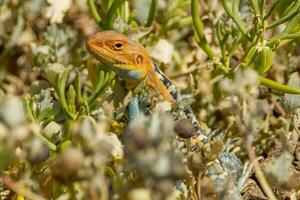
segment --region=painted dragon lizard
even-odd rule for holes
[[[127,37],[114,31],[104,31],[96,34],[89,38],[87,42],[87,48],[90,54],[104,64],[118,75],[125,80],[127,89],[134,91],[133,96],[129,104],[129,119],[133,120],[138,117],[140,110],[140,100],[139,96],[141,93],[145,96],[150,95],[142,93],[149,93],[149,91],[154,91],[156,99],[166,100],[175,105],[178,97],[178,94],[174,85],[166,75],[162,73],[160,69],[153,63],[145,48],[137,42],[131,40]],[[222,153],[220,157],[214,161],[212,163],[208,168],[208,175],[212,177],[215,183],[217,190],[223,198],[221,199],[228,199],[237,200],[242,199],[242,197],[237,186],[237,178],[240,177],[233,178],[233,174],[229,173],[228,165],[232,165],[240,160],[232,154],[226,153]],[[208,136],[202,131],[192,110],[188,105],[183,108],[184,115],[192,122],[198,139],[203,144],[208,143]]]

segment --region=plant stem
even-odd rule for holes
[[[117,15],[117,10],[121,7],[124,2],[124,0],[115,0],[110,7],[107,13],[106,18],[106,24],[105,28],[108,29],[112,29],[113,27],[114,20],[116,15]]]
[[[281,92],[292,94],[300,94],[300,89],[291,87],[287,85],[281,84],[277,82],[266,78],[261,76],[259,76],[261,84],[265,85],[271,88]]]
[[[56,151],[57,149],[56,145],[49,141],[49,140],[39,133],[38,133],[35,135],[39,138],[48,146],[51,151]]]
[[[147,21],[145,25],[146,27],[150,27],[152,24],[154,20],[156,13],[158,4],[158,0],[153,0],[151,1],[151,5],[150,7],[148,16]]]
[[[258,4],[257,0],[251,0],[252,7],[254,12],[256,16],[260,14],[258,13],[260,13]]]
[[[264,21],[265,20],[271,16],[276,6],[279,2],[279,0],[278,0],[274,2],[268,12],[264,17]]]
[[[35,119],[32,111],[30,105],[29,101],[31,101],[25,97],[23,99],[23,104],[25,111],[27,115],[28,120],[33,123],[35,122]]]
[[[94,0],[88,0],[87,3],[93,19],[94,19],[97,24],[101,24],[101,18],[99,14],[95,5]]]
[[[222,0],[222,3],[225,10],[229,17],[235,22],[237,26],[243,34],[247,39],[250,39],[250,37],[249,37],[247,29],[246,29],[244,24],[239,18],[239,17],[234,14],[230,9],[227,4],[226,0]]]
[[[207,55],[211,60],[215,57],[215,54],[209,45],[206,38],[204,30],[204,26],[199,16],[199,4],[198,0],[192,0],[191,5],[192,16],[194,28],[196,35],[195,39],[199,46]]]
[[[288,21],[292,18],[297,15],[298,12],[296,11],[292,13],[277,20],[272,23],[266,27],[266,29],[270,29],[275,27]]]
[[[83,101],[82,99],[81,88],[81,81],[79,72],[77,72],[75,79],[75,83],[76,99],[76,103],[79,105],[81,105]]]

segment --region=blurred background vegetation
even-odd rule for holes
[[[180,151],[180,143],[188,145],[188,135],[177,135],[173,129],[185,125],[175,120],[172,115],[154,113],[143,117],[136,123],[127,124],[126,109],[131,95],[124,89],[122,80],[100,63],[95,64],[96,83],[92,84],[87,69],[90,65],[85,45],[87,38],[97,32],[112,29],[122,33],[143,44],[153,59],[172,80],[182,93],[181,105],[190,104],[199,120],[203,129],[207,131],[211,140],[204,148],[204,157],[208,160],[219,155],[222,151],[235,153],[244,165],[253,166],[252,173],[248,175],[242,189],[243,199],[300,199],[300,109],[299,71],[300,0],[89,0],[0,0],[0,193],[0,199],[61,199],[127,199],[131,200],[166,199],[218,199],[211,180],[205,176],[205,163],[199,154]],[[174,188],[179,181],[185,185],[183,192]]]

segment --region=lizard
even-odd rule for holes
[[[114,31],[111,30],[107,31],[99,32],[89,38],[86,45],[88,52],[107,67],[112,70],[125,81],[127,90],[137,91],[133,96],[128,106],[129,120],[133,120],[137,118],[140,112],[140,103],[139,94],[151,91],[153,91],[157,99],[169,101],[172,104],[176,104],[178,93],[175,86],[172,82],[159,68],[151,59],[145,48],[140,43],[131,40],[124,35]],[[236,183],[236,178],[233,178],[226,166],[238,161],[238,159],[234,154],[224,153],[208,167],[208,175],[212,177],[214,181],[217,190],[224,199],[229,199],[238,200],[242,198]],[[182,111],[188,119],[192,122],[196,134],[196,138],[203,144],[208,143],[208,136],[202,130],[190,106],[185,106]]]

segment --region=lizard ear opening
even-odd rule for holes
[[[142,63],[142,56],[138,55],[136,58],[136,64],[141,65]]]

